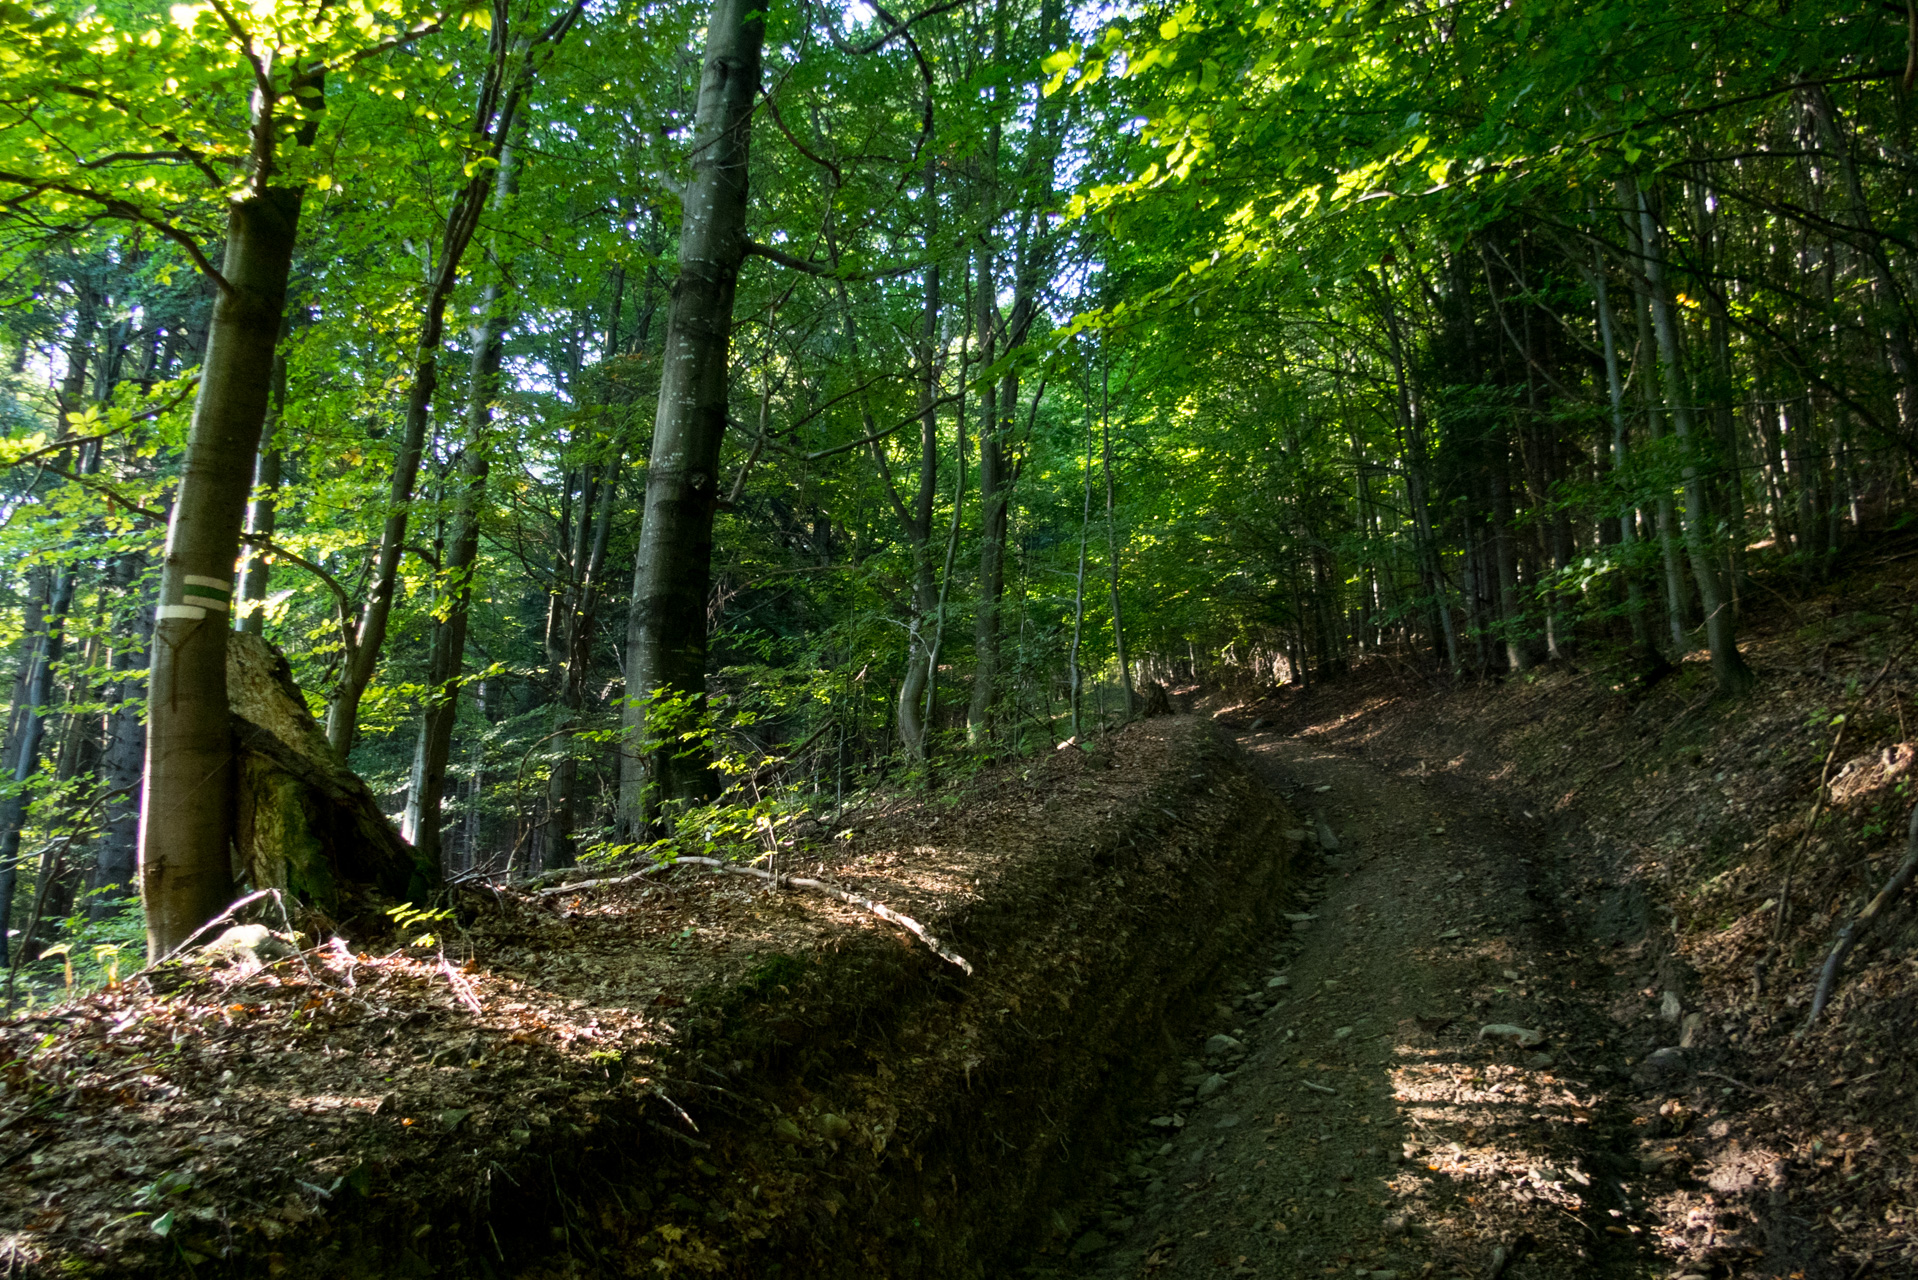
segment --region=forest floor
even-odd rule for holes
[[[1240,955],[1236,984],[1278,999],[1249,1027],[1222,1005],[1213,1029],[1245,1042],[1230,1058],[1193,1051],[1181,1081],[1150,1106],[1127,1159],[1105,1170],[1098,1226],[1064,1250],[1032,1257],[1027,1274],[1092,1277],[1301,1276],[1596,1276],[1841,1278],[1918,1275],[1918,1035],[1918,910],[1909,898],[1852,954],[1830,1012],[1807,1032],[1811,988],[1838,929],[1860,909],[1903,856],[1914,745],[1905,723],[1917,582],[1909,545],[1867,545],[1827,587],[1768,599],[1741,636],[1760,688],[1738,702],[1713,699],[1702,652],[1646,691],[1566,663],[1522,680],[1434,689],[1383,661],[1320,687],[1242,699],[1209,694],[1196,707],[1237,732],[1268,782],[1336,843],[1287,937]]]

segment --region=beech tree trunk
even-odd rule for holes
[[[277,498],[282,479],[283,453],[279,440],[275,439],[285,399],[287,371],[287,357],[283,342],[274,357],[271,411],[262,433],[263,437],[255,474],[253,496],[247,511],[246,532],[251,535],[270,539],[275,529]],[[254,635],[264,634],[264,605],[270,581],[270,558],[262,548],[247,547],[239,592],[240,631]]]
[[[694,127],[693,172],[685,193],[676,282],[672,297],[629,621],[619,824],[628,834],[651,827],[666,804],[705,798],[715,785],[704,748],[648,750],[647,731],[662,728],[652,710],[660,693],[704,705],[707,647],[706,615],[720,451],[727,420],[730,332],[737,277],[747,251],[748,157],[754,103],[760,82],[765,11],[743,0],[714,0]]]
[[[1737,649],[1733,611],[1719,567],[1709,546],[1709,514],[1692,425],[1689,389],[1684,377],[1671,301],[1665,279],[1661,234],[1642,191],[1637,193],[1647,285],[1663,383],[1675,433],[1684,452],[1683,467],[1685,506],[1682,523],[1684,539],[1703,607],[1713,673],[1720,694],[1738,695],[1750,690],[1756,679]]]
[[[235,829],[234,748],[227,706],[226,653],[232,580],[259,439],[271,396],[274,356],[302,202],[302,189],[272,186],[271,120],[257,125],[253,190],[230,206],[226,246],[184,465],[167,534],[151,658],[148,742],[140,836],[140,858],[150,957],[157,959],[223,908],[233,895],[232,849]]]
[[[505,188],[512,157],[505,154],[524,88],[526,70],[506,93],[495,120],[490,109],[498,90],[498,63],[482,89],[473,129],[483,137],[490,129],[495,140],[490,153],[501,162],[495,173],[478,165],[452,204],[443,229],[436,267],[427,285],[423,320],[407,402],[406,415],[390,481],[386,514],[372,584],[328,712],[327,736],[342,756],[351,752],[360,704],[378,666],[390,618],[433,401],[439,385],[439,357],[444,335],[444,313],[459,277],[463,256],[478,226],[489,192]]]
[[[8,941],[22,835],[30,796],[26,785],[38,771],[48,703],[51,699],[54,667],[62,658],[64,625],[74,591],[74,573],[70,567],[62,567],[57,574],[55,585],[39,627],[40,639],[33,656],[33,665],[23,690],[24,712],[11,772],[15,790],[0,806],[0,962],[10,962]]]
[[[466,437],[460,461],[460,479],[452,519],[452,531],[441,564],[442,617],[434,629],[425,701],[402,826],[402,837],[412,842],[422,863],[438,870],[442,865],[442,808],[453,733],[456,724],[473,585],[489,469],[493,405],[498,393],[506,322],[504,292],[498,271],[484,289],[479,322],[473,330],[474,349]],[[502,208],[515,191],[514,154],[510,146],[502,150],[495,191],[496,208]]]
[[[116,634],[110,664],[118,679],[111,685],[107,738],[101,761],[102,784],[108,792],[122,792],[104,805],[89,888],[98,891],[89,903],[89,914],[96,919],[112,914],[133,891],[137,869],[139,790],[146,740],[143,682],[134,674],[145,665],[150,629],[144,607],[125,619]],[[131,552],[115,559],[110,577],[117,594],[130,592],[143,566],[143,555]]]

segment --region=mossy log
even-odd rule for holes
[[[320,927],[334,927],[376,910],[379,900],[424,901],[439,881],[438,868],[423,865],[385,816],[373,792],[341,759],[308,709],[284,657],[261,637],[235,632],[227,640],[228,694],[238,757],[236,877],[254,888],[279,888]]]

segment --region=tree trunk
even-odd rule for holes
[[[137,868],[139,787],[146,742],[143,683],[134,673],[144,666],[150,622],[143,606],[122,620],[111,655],[111,666],[118,678],[111,687],[107,740],[101,763],[101,785],[110,793],[122,793],[105,803],[89,888],[98,891],[89,903],[89,913],[95,920],[114,913],[133,892]],[[134,551],[115,558],[111,581],[116,594],[129,595],[143,567],[143,555]]]
[[[360,704],[378,666],[390,618],[434,395],[439,385],[439,356],[444,334],[444,313],[456,284],[463,255],[478,227],[490,188],[496,195],[510,186],[508,146],[528,72],[523,71],[507,92],[495,120],[488,109],[498,88],[497,70],[486,80],[475,115],[475,131],[484,136],[490,127],[494,139],[492,153],[500,162],[496,173],[478,165],[451,205],[442,234],[437,268],[429,281],[403,430],[390,481],[386,514],[372,584],[328,712],[328,738],[343,756],[351,752]]]
[[[23,691],[25,711],[11,772],[15,790],[0,805],[0,962],[8,961],[11,912],[16,887],[21,838],[31,797],[27,785],[38,770],[48,704],[52,696],[53,668],[61,659],[64,637],[64,624],[74,591],[74,572],[69,566],[60,568],[43,618],[39,624],[40,641],[34,653],[33,665]]]
[[[677,278],[667,332],[629,623],[620,806],[623,831],[634,834],[651,827],[664,805],[710,796],[714,783],[707,750],[648,750],[647,734],[667,728],[650,710],[660,693],[703,706],[707,644],[706,614],[720,451],[727,421],[730,331],[737,277],[747,251],[748,157],[754,103],[759,85],[765,12],[743,0],[714,0],[694,129],[693,174],[685,192]]]
[[[147,756],[140,837],[149,955],[156,958],[176,946],[232,899],[231,854],[235,828],[233,740],[227,707],[227,620],[241,527],[271,393],[273,364],[302,201],[302,189],[268,186],[273,174],[273,121],[258,121],[249,193],[230,205],[226,247],[184,464],[166,539],[152,655]],[[309,142],[314,121],[301,128],[301,143]]]
[[[402,825],[402,836],[414,844],[421,862],[439,872],[442,867],[442,809],[453,731],[456,724],[473,585],[489,470],[493,405],[498,393],[507,307],[500,272],[494,273],[483,290],[479,321],[472,331],[473,349],[466,436],[460,462],[460,481],[451,522],[452,532],[441,565],[442,612],[433,634],[423,711]],[[510,144],[501,151],[494,196],[496,210],[502,208],[516,191],[515,156]]]
[[[283,453],[280,441],[276,437],[286,394],[287,362],[283,332],[281,344],[274,356],[272,402],[269,419],[263,428],[262,443],[256,467],[253,496],[247,512],[246,532],[255,537],[270,539],[275,531],[277,494],[282,481]],[[250,635],[264,635],[264,606],[270,580],[270,558],[262,548],[252,547],[246,549],[239,594],[240,630]]]
[[[1615,320],[1609,299],[1605,275],[1605,265],[1601,255],[1587,274],[1595,295],[1612,426],[1611,452],[1613,468],[1624,486],[1630,486],[1628,432],[1624,406],[1624,389],[1619,360]],[[1640,651],[1640,660],[1656,669],[1667,666],[1652,639],[1635,561],[1636,511],[1628,507],[1619,517],[1619,535],[1627,599],[1628,619],[1635,647]]]
[[[1718,566],[1709,548],[1709,515],[1692,427],[1690,398],[1682,367],[1674,318],[1665,280],[1662,240],[1643,192],[1638,191],[1637,201],[1648,291],[1662,377],[1675,433],[1682,449],[1685,504],[1682,528],[1704,612],[1712,666],[1719,692],[1729,695],[1744,694],[1756,680],[1736,648],[1735,623]]]
[[[1092,508],[1092,481],[1093,439],[1091,415],[1092,409],[1088,386],[1086,401],[1086,446],[1083,473],[1083,492],[1081,532],[1076,573],[1072,636],[1068,657],[1070,723],[1073,737],[1082,736],[1081,708],[1083,692],[1083,674],[1080,659],[1085,608],[1085,593]]]
[[[1108,336],[1101,335],[1102,372],[1102,399],[1101,418],[1103,469],[1109,580],[1115,653],[1123,694],[1122,724],[1130,721],[1135,713],[1135,697],[1124,637],[1124,622],[1121,598],[1121,553],[1116,527],[1115,504],[1115,481],[1110,424],[1110,374]]]

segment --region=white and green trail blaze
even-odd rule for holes
[[[158,614],[159,619],[177,618],[196,619],[204,618],[209,610],[226,612],[230,609],[231,583],[227,580],[198,575],[186,575],[181,586],[181,602],[159,605]]]

